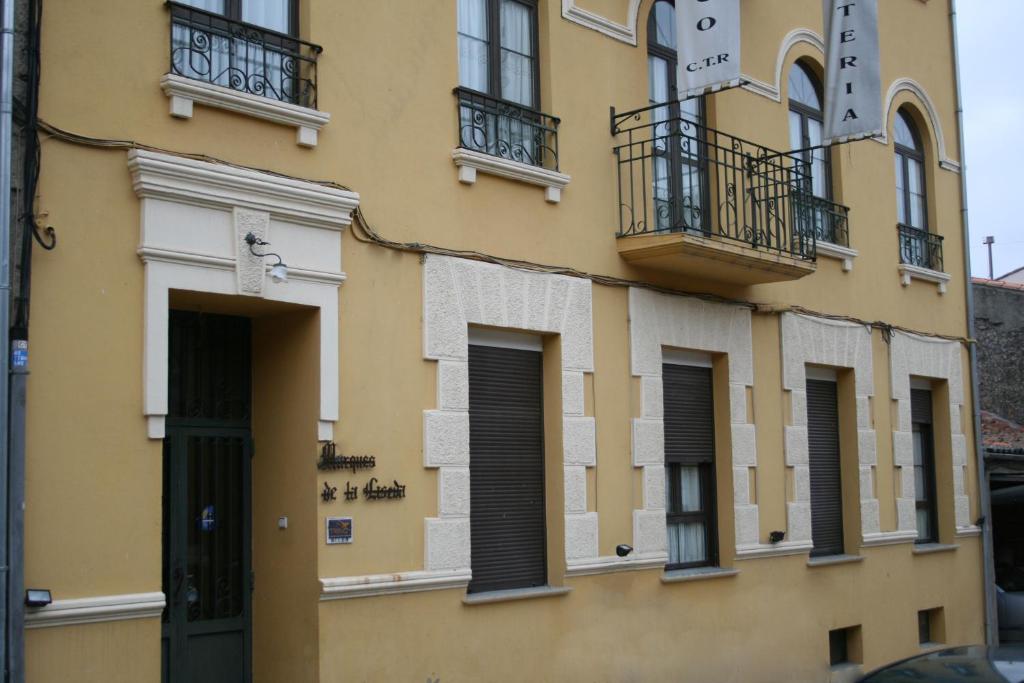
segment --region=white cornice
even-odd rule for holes
[[[40,628],[123,620],[160,617],[165,604],[165,598],[162,592],[128,594],[61,600],[57,600],[48,606],[36,609],[30,608],[25,612],[25,628]]]
[[[269,212],[273,216],[292,219],[302,223],[324,228],[341,229],[351,223],[351,213],[358,205],[359,197],[357,193],[313,182],[226,164],[140,149],[134,149],[129,152],[128,168],[132,176],[133,187],[139,198],[165,199],[188,204],[228,209],[243,207]]]
[[[170,114],[177,118],[192,118],[192,103],[198,103],[235,112],[297,128],[297,144],[308,147],[316,146],[320,129],[328,123],[331,117],[328,113],[266,97],[250,94],[173,74],[165,74],[160,81],[161,88],[170,99]]]
[[[551,203],[559,203],[561,191],[567,186],[571,179],[569,175],[479,152],[462,148],[455,148],[452,153],[452,158],[459,171],[459,181],[465,184],[475,184],[477,171],[543,187],[546,191],[546,200]]]
[[[899,264],[898,267],[902,286],[909,286],[912,279],[916,279],[937,284],[939,294],[944,294],[947,289],[947,285],[951,278],[950,274],[908,264]]]
[[[907,543],[913,543],[917,537],[917,533],[915,529],[914,531],[901,531],[881,532],[870,534],[864,534],[862,540],[862,546],[869,547],[900,544]]]
[[[616,556],[603,556],[587,561],[575,561],[567,562],[565,576],[579,576],[638,570],[661,569],[668,563],[668,555],[664,553],[657,553],[650,556],[643,556],[620,558]]]
[[[236,267],[235,259],[206,254],[189,252],[151,247],[141,247],[136,251],[143,263],[154,262],[171,263],[210,268],[233,272]],[[347,278],[346,273],[337,273],[291,267],[287,270],[289,280],[314,282],[323,284],[338,285],[342,284]],[[266,263],[265,269],[268,273],[271,269],[271,265]]]
[[[472,577],[469,570],[439,571],[418,571],[414,571],[386,574],[321,578],[321,601],[422,591],[459,588],[464,589]]]
[[[742,560],[803,554],[810,552],[813,548],[813,544],[808,542],[801,541],[797,542],[782,542],[775,544],[760,544],[745,546],[737,546],[735,559],[738,561]]]
[[[783,71],[788,54],[793,47],[801,43],[810,45],[823,56],[825,47],[823,38],[816,32],[807,28],[798,28],[789,32],[782,40],[777,54],[774,75],[774,83],[764,82],[746,75],[742,76],[744,89],[777,102],[781,102],[781,83],[783,75]]]

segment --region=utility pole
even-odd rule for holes
[[[994,236],[986,236],[983,243],[987,246],[988,250],[989,280],[994,279],[993,266],[992,247],[994,243]]]

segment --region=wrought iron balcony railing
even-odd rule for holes
[[[315,109],[317,105],[317,59],[323,48],[294,37],[176,2],[167,2],[171,15],[170,70],[174,74],[251,94]]]
[[[900,263],[928,269],[944,273],[942,245],[943,237],[925,230],[905,225],[898,224]]]
[[[810,232],[814,234],[816,242],[824,242],[849,248],[849,240],[848,217],[849,208],[826,199],[805,193],[794,193],[793,198],[797,220],[798,230],[805,233]]]
[[[682,113],[674,102],[621,113],[611,110],[612,134],[622,141],[612,148],[617,162],[620,217],[618,237],[680,231],[741,243],[756,249],[779,252],[804,260],[816,259],[816,214],[824,215],[824,209],[800,188],[809,187],[806,165],[800,159],[704,126]]]
[[[558,172],[558,118],[509,101],[500,99],[467,88],[459,87],[453,91],[458,99],[458,147]]]

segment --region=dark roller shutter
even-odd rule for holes
[[[714,423],[712,393],[712,368],[667,364],[663,364],[665,454],[666,462],[696,463],[713,461],[714,451]]]
[[[542,356],[540,352],[472,345],[469,349],[471,519],[471,554],[472,576],[469,593],[546,585],[546,561],[542,381]]]
[[[837,396],[837,384],[829,381],[807,380],[807,402],[813,550],[810,555],[817,556],[839,554],[843,553],[843,522]]]
[[[911,398],[912,423],[932,424],[932,400],[931,391],[925,390],[911,389]]]

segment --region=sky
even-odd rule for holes
[[[972,276],[988,278],[988,255],[983,242],[986,235],[994,235],[993,266],[995,278],[1024,265],[1024,213],[1019,209],[1024,203],[1024,73],[1020,70],[1019,52],[1024,5],[1023,0],[957,0],[957,19],[960,64],[963,92],[964,120]]]

